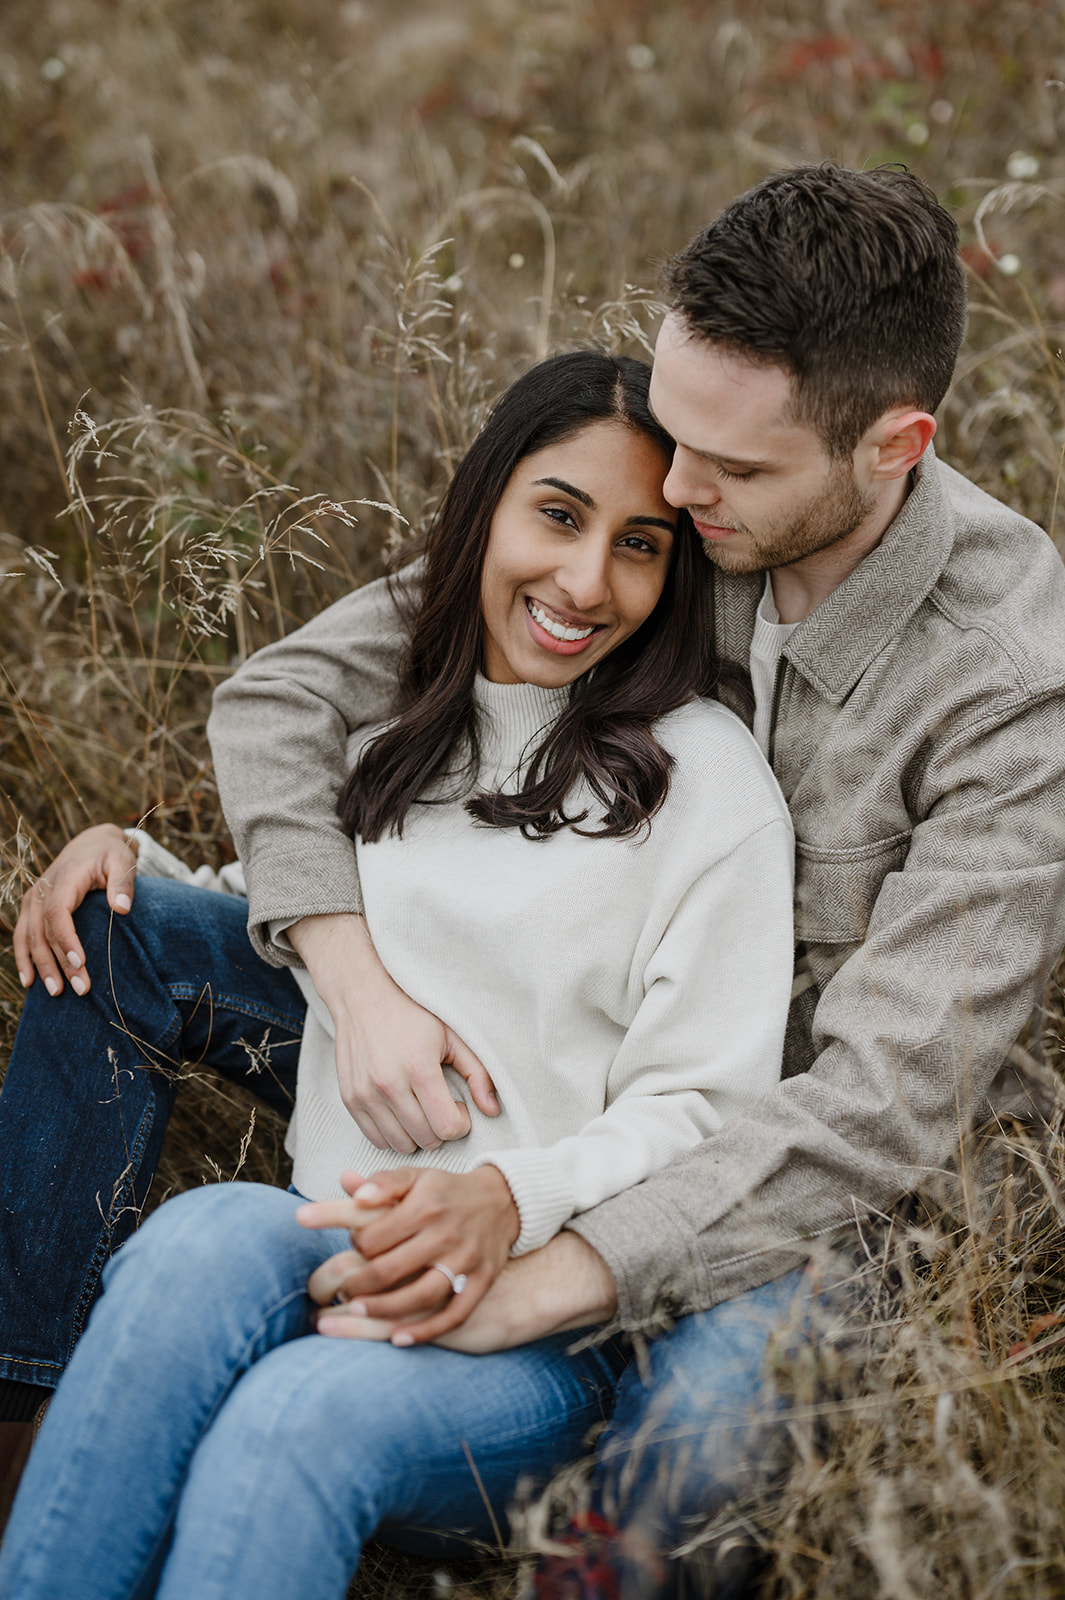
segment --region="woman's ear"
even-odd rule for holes
[[[866,437],[874,455],[871,467],[873,477],[883,480],[895,479],[905,476],[918,462],[935,434],[937,425],[934,417],[928,413],[912,409],[895,408],[884,413],[872,427]]]

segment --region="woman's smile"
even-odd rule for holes
[[[530,632],[537,643],[560,654],[573,655],[581,652],[602,625],[594,623],[583,624],[572,620],[567,620],[563,615],[526,595],[525,604],[530,620]]]
[[[481,579],[485,674],[496,682],[529,682],[552,688],[568,684],[616,648],[648,619],[662,594],[672,555],[676,515],[661,493],[669,463],[654,440],[620,421],[598,421],[520,461],[495,508]]]

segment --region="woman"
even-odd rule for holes
[[[671,446],[648,414],[646,367],[581,352],[542,364],[508,391],[459,468],[428,537],[424,580],[395,721],[366,740],[340,806],[355,838],[376,958],[409,996],[471,1043],[495,1080],[501,1114],[474,1115],[467,1137],[421,1157],[389,1190],[400,1202],[372,1226],[389,1229],[411,1282],[447,1291],[450,1324],[470,1310],[512,1253],[536,1248],[568,1220],[702,1140],[736,1107],[776,1082],[790,982],[790,825],[782,798],[746,730],[706,694],[715,682],[692,527],[661,496]],[[164,1205],[107,1268],[106,1290],[44,1422],[0,1557],[0,1596],[341,1596],[369,1532],[421,1549],[426,1528],[486,1536],[515,1490],[513,1437],[521,1438],[521,1468],[538,1481],[574,1454],[588,1425],[606,1412],[622,1358],[610,1345],[571,1353],[569,1334],[499,1356],[469,1357],[422,1343],[414,1350],[313,1336],[305,1282],[346,1241],[333,1206],[300,1210],[300,1196],[237,1184],[199,1191]],[[314,1200],[337,1194],[341,1166],[367,1174],[396,1164],[355,1126],[335,1081],[329,997],[310,993],[293,1135],[296,1187]],[[400,1331],[396,1344],[432,1338],[434,1317]],[[477,1226],[446,1232],[449,1212]]]

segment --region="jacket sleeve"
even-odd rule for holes
[[[864,941],[824,986],[813,1020],[814,1063],[809,1071],[789,1079],[674,1164],[570,1223],[603,1257],[617,1280],[620,1324],[642,1328],[730,1299],[802,1263],[813,1237],[837,1231],[857,1215],[890,1206],[950,1158],[961,1134],[990,1112],[988,1092],[1065,942],[1065,700],[1059,690],[1036,701],[1013,699],[940,740],[919,783],[921,801],[903,869],[887,873],[875,900]]]
[[[397,672],[406,636],[399,601],[416,591],[418,568],[412,566],[393,581],[381,579],[345,597],[286,638],[259,651],[215,692],[208,733],[223,810],[248,881],[250,938],[258,953],[273,964],[298,964],[298,957],[268,940],[271,921],[290,922],[303,916],[363,910],[354,847],[335,814],[336,799],[347,773],[347,740],[353,728],[387,719],[393,709]]]
[[[546,1145],[489,1152],[477,1164],[496,1164],[505,1175],[520,1213],[521,1231],[511,1253],[519,1256],[546,1243],[569,1218],[640,1180],[719,1129],[726,1119],[770,1089],[779,1079],[792,970],[792,831],[782,816],[755,829],[727,855],[703,871],[680,898],[642,973],[643,997],[611,1067],[606,1086],[604,1111],[576,1133]]]

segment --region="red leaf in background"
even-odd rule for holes
[[[142,184],[125,187],[102,201],[97,209],[99,215],[106,215],[115,212],[123,212],[139,208],[150,200],[150,191],[148,185]]]
[[[781,77],[800,78],[813,64],[829,62],[843,56],[852,56],[854,41],[843,36],[823,35],[816,38],[794,42],[789,50],[786,66],[782,69]]]
[[[976,241],[962,246],[959,253],[964,264],[978,276],[983,279],[988,279],[992,272],[997,252],[997,246],[994,246],[994,241],[989,241],[994,249],[986,249]]]

